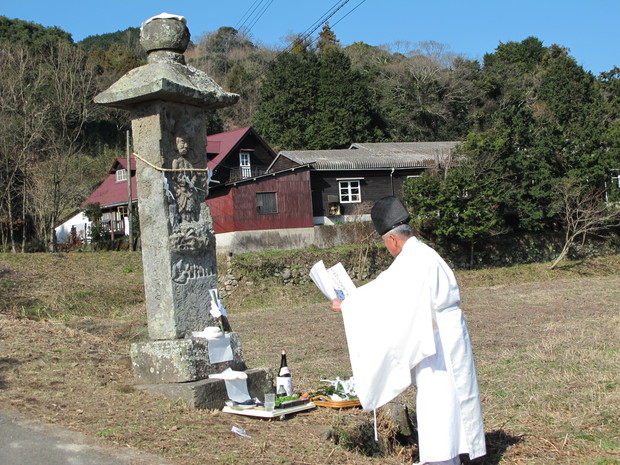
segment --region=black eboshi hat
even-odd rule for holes
[[[410,219],[409,213],[405,205],[398,197],[393,196],[389,196],[381,199],[376,202],[371,211],[371,218],[378,233],[382,236],[389,231],[400,225],[408,223]]]

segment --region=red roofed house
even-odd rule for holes
[[[129,198],[127,181],[128,177],[127,158],[116,158],[109,172],[108,176],[103,182],[80,206],[81,211],[56,228],[56,236],[58,243],[67,242],[71,228],[75,228],[77,236],[82,240],[90,240],[90,220],[84,215],[84,209],[90,204],[99,203],[102,210],[101,224],[105,233],[111,234],[112,238],[125,235],[128,228],[127,207]],[[137,204],[137,195],[135,175],[136,161],[132,154],[130,161],[130,172],[132,183],[132,204]]]
[[[131,176],[132,200],[132,204],[137,204],[137,191],[135,175],[136,171],[136,160],[132,153],[130,160],[130,168],[128,173],[126,158],[117,158],[109,171],[109,175],[97,189],[91,194],[87,200],[82,203],[81,208],[85,209],[87,205],[94,203],[99,203],[103,213],[101,221],[105,232],[109,232],[116,236],[121,235],[125,235],[128,228],[127,219],[128,214],[127,210],[129,197],[128,187],[127,183],[129,176]]]
[[[293,163],[276,171],[268,171],[277,155],[250,126],[237,130],[208,136],[207,143],[208,166],[213,170],[212,178],[216,183],[210,186],[207,202],[210,208],[219,249],[242,251],[257,250],[263,248],[293,248],[314,240],[309,167]]]
[[[306,242],[313,239],[313,224],[309,168],[295,163],[284,165],[276,172],[267,172],[276,157],[275,153],[250,126],[236,130],[207,136],[207,150],[208,166],[212,171],[212,182],[207,200],[211,212],[219,250],[233,250],[237,251],[258,250],[272,245],[276,248],[292,248],[299,244],[300,235],[304,236]],[[131,168],[128,173],[126,158],[117,158],[111,168],[108,176],[81,206],[82,210],[89,204],[98,202],[103,210],[102,224],[107,232],[114,235],[124,235],[127,228],[127,213],[128,197],[127,178],[131,175],[133,203],[137,200],[135,173],[135,158],[131,156]],[[63,242],[64,233],[71,221],[84,221],[83,214],[81,218],[75,217],[57,228],[58,241]]]

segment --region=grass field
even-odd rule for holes
[[[194,411],[180,403],[157,398],[134,389],[129,357],[129,344],[147,337],[140,253],[0,254],[0,406],[110,442],[158,454],[177,464],[406,464],[417,458],[415,445],[402,445],[387,441],[390,432],[382,428],[382,443],[373,450],[377,456],[371,457],[361,451],[373,416],[356,409],[339,411],[321,408],[278,421],[258,420],[211,411]],[[566,264],[551,272],[546,263],[501,269],[457,272],[476,357],[489,455],[477,464],[620,464],[620,255]],[[286,348],[297,391],[311,391],[319,387],[319,379],[351,376],[341,319],[313,286],[290,286],[254,281],[250,286],[243,282],[226,301],[232,326],[240,334],[248,367],[277,368],[280,349]],[[401,398],[413,410],[415,393],[412,387]],[[232,425],[244,428],[251,438],[242,438],[230,432]]]

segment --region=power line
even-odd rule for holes
[[[332,27],[334,27],[340,22],[344,19],[350,14],[354,11],[366,1],[367,0],[361,0],[360,3],[359,3],[341,18],[332,25]]]
[[[296,38],[283,52],[290,51],[297,41],[303,42],[308,40],[308,39],[321,25],[327,23],[330,18],[332,17],[351,0],[342,0],[336,4],[316,21],[305,31],[297,36]],[[360,2],[342,17],[338,21],[334,23],[332,27],[336,25],[363,4],[367,0],[361,0]],[[317,39],[313,39],[310,43],[314,43]]]
[[[308,39],[320,26],[326,22],[345,5],[351,0],[342,0],[336,4],[316,21],[307,29],[303,33],[298,36],[297,40],[302,41],[302,42]]]
[[[258,22],[263,15],[269,7],[273,2],[275,0],[270,0],[268,4],[266,4],[262,11],[260,13],[251,24],[250,24],[246,33],[249,33],[257,22]]]
[[[255,0],[241,18],[235,26],[236,29],[243,33],[247,35],[258,21],[262,17],[274,0]]]
[[[270,7],[274,0],[255,0],[245,12],[235,26],[235,29],[247,35]],[[307,41],[317,29],[327,22],[351,0],[338,0],[332,7],[303,32],[296,37],[291,44],[284,49],[283,52],[290,51],[296,42],[303,42]],[[334,23],[332,27],[339,23],[363,4],[367,0],[361,0],[360,2]],[[313,43],[316,39],[309,42]]]
[[[235,26],[235,29],[239,29],[239,28],[244,26],[246,21],[250,16],[255,9],[254,5],[262,3],[263,0],[255,0],[252,4],[237,23]]]

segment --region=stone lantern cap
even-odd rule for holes
[[[146,20],[141,27],[141,43],[148,55],[148,64],[131,70],[106,90],[94,97],[96,103],[116,108],[129,109],[138,103],[157,100],[189,104],[208,109],[220,108],[232,105],[239,99],[238,95],[224,91],[217,83],[204,72],[187,65],[183,55],[189,43],[190,35],[184,16],[163,13]]]
[[[142,25],[140,42],[145,51],[149,54],[154,51],[161,50],[171,50],[180,53],[184,53],[190,41],[190,34],[186,24],[186,19],[182,16],[162,13],[145,21]]]

